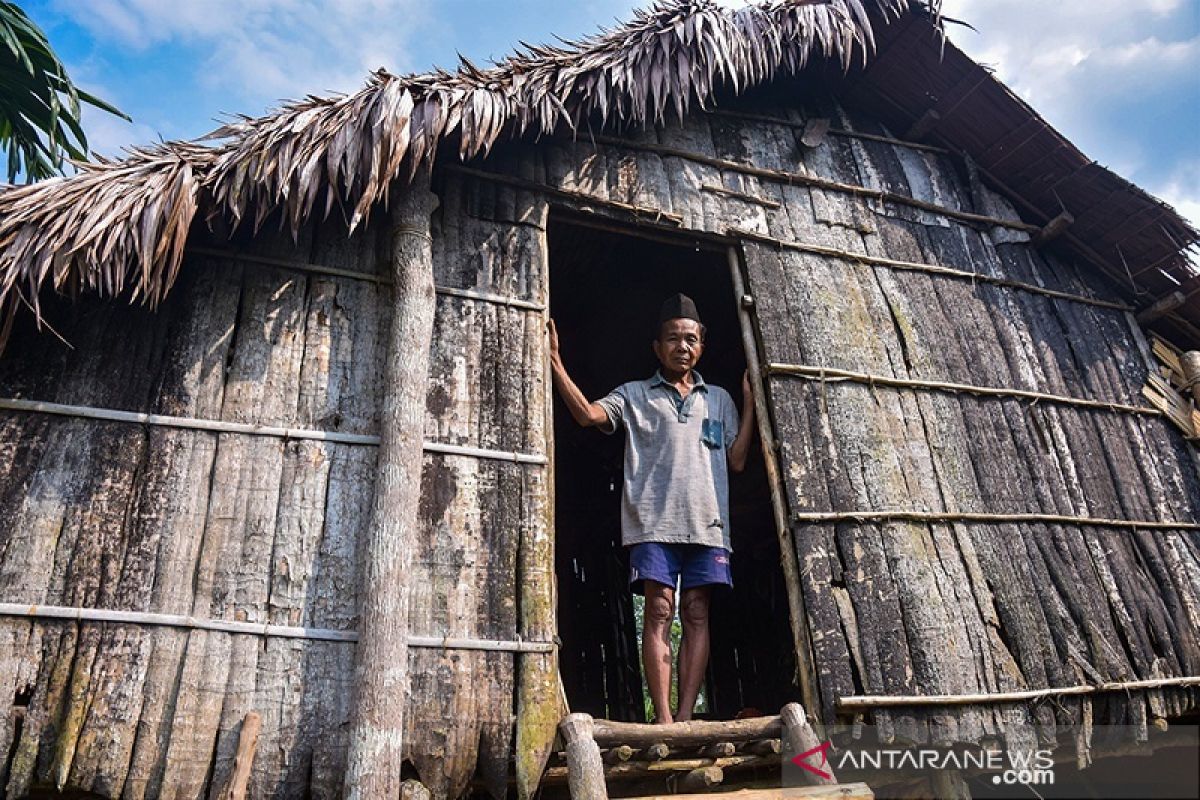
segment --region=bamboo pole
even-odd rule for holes
[[[728,261],[748,370],[753,390],[758,429],[763,453],[786,586],[798,681],[803,701],[811,707],[819,708],[814,682],[816,671],[812,650],[796,552],[788,515],[787,506],[766,394],[766,382],[758,357],[758,345],[750,312],[754,299],[746,294],[738,248],[730,246],[727,252]]]
[[[970,394],[979,396],[1021,399],[1077,406],[1113,412],[1152,416],[1162,416],[1162,412],[1155,408],[1053,394],[1003,387],[990,387],[942,381],[896,378],[889,376],[856,372],[821,366],[772,363],[766,365],[765,370],[769,375],[785,375],[827,383],[847,381],[871,385]]]
[[[916,208],[949,218],[982,225],[1002,227],[1033,233],[1039,232],[1042,227],[1021,222],[961,211],[892,192],[781,170],[762,168],[730,160],[712,157],[673,147],[637,142],[604,136],[596,136],[591,138],[595,144],[676,157],[726,170],[787,184],[804,185],[835,192],[873,199]]]
[[[430,191],[428,174],[422,172],[402,193],[392,215],[392,321],[385,358],[380,444],[372,511],[363,542],[364,564],[360,602],[360,641],[356,650],[354,691],[344,787],[347,799],[392,798],[399,794],[408,663],[409,568],[419,533],[418,509],[421,489],[422,449],[430,345],[433,333],[435,302],[429,217],[437,205],[437,197]]]
[[[973,283],[981,283],[1015,289],[1063,300],[1122,311],[1132,311],[1134,307],[1124,303],[1103,300],[1051,289],[1025,282],[990,276],[985,274],[938,265],[873,256],[863,253],[856,253],[825,246],[786,240],[739,228],[731,228],[726,232],[731,236],[793,250],[874,266],[903,271],[911,271],[969,280]]]
[[[375,435],[305,429],[156,414],[10,398],[0,398],[0,410],[7,410],[81,418],[221,433],[230,433],[300,440],[311,440],[350,445],[375,446],[380,445],[380,437]],[[425,451],[453,455],[540,465],[548,464],[547,458],[541,455],[424,441],[422,446]]]
[[[1131,520],[1038,513],[1008,513],[935,512],[896,510],[854,510],[827,512],[795,512],[792,518],[798,522],[812,523],[833,522],[875,522],[906,521],[927,523],[936,522],[964,522],[976,524],[1042,523],[1155,530],[1200,530],[1200,523],[1175,521]]]
[[[1103,683],[1095,685],[1083,685],[1008,692],[948,695],[871,695],[840,697],[836,702],[839,711],[851,712],[869,710],[875,708],[903,706],[937,706],[994,704],[1043,699],[1049,697],[1085,695],[1176,687],[1200,686],[1200,676],[1185,676],[1181,677]]]

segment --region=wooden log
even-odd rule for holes
[[[670,753],[670,749],[667,744],[660,742],[656,742],[641,749],[637,752],[637,759],[650,762],[657,761],[661,761],[667,758]]]
[[[822,744],[813,730],[802,707],[797,703],[789,703],[782,708],[780,716],[783,727],[782,747],[787,754],[803,754],[814,750]],[[828,762],[826,754],[822,754],[821,760],[817,760],[815,756],[810,756],[812,766],[826,773],[829,777],[824,777],[810,770],[803,770],[803,776],[810,785],[836,784],[837,780],[831,765]]]
[[[739,742],[773,737],[780,732],[780,717],[773,716],[724,721],[695,720],[661,725],[623,722],[608,720],[594,720],[594,739],[602,746],[616,746],[620,744],[628,744],[634,747],[646,747],[660,742],[672,749],[703,746],[715,742]]]
[[[574,713],[567,716],[559,725],[559,730],[566,744],[566,756],[568,764],[568,777],[571,796],[572,800],[606,800],[607,794],[603,764],[599,748],[593,737],[593,720],[591,716],[583,713]]]
[[[405,694],[408,664],[408,566],[417,543],[428,356],[435,312],[429,218],[437,203],[425,175],[404,189],[392,215],[393,243],[391,264],[393,287],[392,329],[387,340],[377,473],[371,519],[366,538],[361,604],[360,640],[356,650],[355,693],[345,780],[346,796],[354,798],[383,798],[399,793]]]
[[[823,144],[830,129],[830,120],[826,118],[811,118],[805,122],[802,132],[799,138],[800,143],[806,148],[813,149],[819,147]]]
[[[549,640],[557,634],[555,600],[554,467],[552,462],[528,478],[526,503],[530,504],[521,528],[517,568],[519,631],[523,637],[533,640]],[[517,716],[514,757],[518,800],[528,800],[536,790],[550,754],[559,720],[570,711],[559,695],[560,682],[558,653],[524,654],[518,660]],[[533,420],[531,438],[553,458],[553,407],[549,360],[542,355],[546,346],[542,315],[525,315],[527,337],[535,351],[530,368],[538,370],[525,376],[525,394],[541,404],[541,417]],[[542,196],[529,193],[518,196],[517,215],[534,225],[540,233],[533,238],[529,259],[534,295],[542,305],[549,305],[549,256],[545,232],[548,205]],[[527,165],[529,179],[539,178],[540,170]]]
[[[719,758],[732,756],[736,751],[736,745],[731,742],[717,742],[700,748],[699,755],[705,758]]]
[[[1060,236],[1074,223],[1075,219],[1069,212],[1063,211],[1044,225],[1041,230],[1034,234],[1032,241],[1035,247],[1045,246]]]
[[[1186,301],[1186,297],[1182,292],[1173,291],[1155,301],[1136,313],[1136,321],[1142,325],[1147,325],[1167,315],[1183,305]]]
[[[603,755],[603,759],[606,766],[629,761],[632,757],[635,751],[630,745],[623,744],[606,750]]]
[[[746,751],[755,755],[764,756],[776,756],[780,754],[782,750],[782,743],[780,739],[773,738],[752,742],[745,747]]]
[[[221,800],[242,800],[246,797],[261,725],[261,716],[255,712],[249,712],[242,722],[233,769],[226,787],[220,794]]]
[[[852,783],[832,786],[797,787],[746,789],[721,793],[722,800],[872,800],[876,795],[866,783]],[[691,794],[644,795],[637,800],[712,800],[712,793]]]
[[[405,779],[401,785],[400,796],[401,800],[432,800],[432,794],[428,788],[418,780],[414,779]]]
[[[709,791],[714,787],[720,785],[724,778],[723,770],[716,766],[707,766],[686,772],[679,780],[677,786],[681,792],[702,792]]]
[[[907,130],[902,138],[908,140],[915,141],[919,141],[924,138],[935,129],[941,120],[941,114],[932,108],[924,112]]]

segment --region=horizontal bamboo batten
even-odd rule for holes
[[[874,708],[927,705],[972,705],[1016,702],[1063,696],[1084,695],[1200,685],[1200,676],[1184,676],[1180,677],[1104,683],[1008,692],[950,695],[900,695],[850,696],[838,698],[836,707],[843,711],[860,711]]]
[[[1200,523],[1169,521],[1128,520],[1038,513],[1014,513],[1010,514],[965,512],[930,512],[894,510],[857,510],[853,511],[818,512],[793,512],[792,520],[801,523],[843,522],[877,522],[906,521],[927,523],[942,522],[959,522],[985,524],[1036,523],[1048,523],[1084,526],[1171,530],[1200,530]]]
[[[332,443],[366,446],[379,446],[379,436],[293,428],[155,414],[8,398],[0,398],[0,410],[5,410],[148,425],[222,433],[230,433],[291,439],[324,441]],[[548,464],[547,457],[539,455],[430,442],[425,442],[423,449],[427,452],[538,465]]]
[[[588,140],[594,144],[681,158],[721,169],[748,175],[780,183],[809,186],[814,188],[878,200],[911,207],[949,218],[971,223],[1003,227],[1035,234],[1042,232],[1041,226],[962,211],[894,192],[826,179],[799,173],[757,167],[739,162],[705,155],[679,148],[637,142],[605,136],[594,136]]]
[[[861,373],[826,367],[803,365],[770,363],[764,366],[764,370],[769,376],[782,375],[826,383],[851,382],[874,386],[969,394],[977,396],[1041,401],[1119,413],[1149,416],[1162,416],[1162,412],[1154,407],[1140,406],[1025,390],[918,379],[904,379],[875,374]]]
[[[1046,288],[1026,282],[994,277],[975,272],[938,265],[892,259],[851,252],[834,248],[781,239],[738,228],[730,228],[727,235],[745,240],[750,240],[783,248],[874,266],[903,271],[912,271],[961,279],[1034,293],[1057,299],[1117,310],[1132,312],[1135,308],[1127,304],[1099,299]]]
[[[829,135],[873,141],[924,151],[948,155],[951,151],[943,147],[910,141],[904,139],[838,128],[831,127],[826,131]],[[803,130],[813,120],[796,121],[770,115],[730,110],[712,109],[707,112],[712,115],[784,126]]]
[[[148,625],[221,632],[242,635],[254,635],[270,638],[287,638],[346,643],[358,642],[358,633],[354,631],[226,620],[197,618],[192,616],[110,609],[84,608],[0,602],[0,616],[69,621]],[[409,646],[431,648],[481,650],[497,652],[551,652],[558,647],[554,642],[515,641],[461,637],[414,635],[407,638]]]
[[[675,226],[682,225],[683,219],[680,215],[661,210],[594,196],[586,193],[567,190],[541,183],[503,174],[452,164],[442,165],[443,169],[464,175],[567,200],[610,209],[640,217],[645,217],[655,221],[666,221]]]
[[[189,247],[188,252],[197,255],[228,259],[246,263],[259,264],[308,273],[355,279],[390,286],[392,282],[388,277],[379,274],[335,268],[323,265],[247,254],[213,248]],[[541,312],[545,310],[545,305],[516,298],[469,289],[441,286],[435,286],[435,292],[440,295],[450,296]]]

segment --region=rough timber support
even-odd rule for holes
[[[380,442],[372,511],[366,537],[360,606],[360,639],[356,654],[355,685],[344,788],[347,798],[392,798],[400,792],[404,705],[408,660],[408,622],[409,588],[406,580],[417,535],[422,462],[422,445],[430,344],[433,332],[435,300],[429,223],[438,200],[429,189],[428,174],[419,175],[402,194],[392,214],[392,328],[386,344]]]

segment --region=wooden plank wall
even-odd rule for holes
[[[184,430],[3,411],[0,422],[0,601],[147,611],[352,631],[356,625],[357,537],[369,514],[375,453],[371,446]],[[215,796],[231,770],[241,722],[252,709],[263,718],[250,789],[252,796],[339,796],[353,669],[353,644],[120,624],[47,622],[0,617],[0,694],[2,709],[0,784],[14,797],[37,785],[59,785],[113,797]],[[90,300],[58,309],[52,320],[74,349],[45,333],[21,332],[0,360],[0,395],[124,410],[365,434],[377,432],[379,350],[388,288],[369,281],[300,272],[233,259],[191,254],[179,285],[158,313]],[[516,567],[518,547],[533,537],[545,541],[547,480],[543,466],[426,453],[422,507],[429,545],[413,558],[413,633],[512,640],[517,634]],[[487,302],[439,296],[426,436],[430,441],[541,454],[546,449],[541,315]],[[458,796],[477,768],[491,791],[502,794],[508,777],[514,707],[514,654],[413,648],[406,753],[436,796]],[[496,205],[515,207],[514,192],[447,181],[435,260],[436,283],[545,302],[543,228],[496,215]],[[374,274],[386,251],[385,232],[373,227],[348,240],[340,223],[307,230],[299,241],[261,234],[245,253]]]
[[[922,694],[990,691],[1197,673],[1200,668],[1200,537],[1189,531],[1142,531],[1039,524],[986,525],[889,523],[804,525],[793,530],[814,647],[822,718],[832,722],[836,697],[858,693]],[[1200,511],[1200,478],[1195,454],[1162,419],[1042,404],[774,377],[769,386],[792,511],[899,509],[1034,513],[1192,522]],[[1127,313],[1024,292],[745,243],[748,276],[767,360],[898,376],[1027,389],[1138,405],[1147,365],[1144,341]],[[967,225],[935,213],[749,176],[673,155],[585,141],[546,147],[547,176],[559,187],[682,215],[682,227],[722,233],[732,228],[869,255],[951,266],[1102,299],[1120,300],[1102,279],[1034,248],[1023,232]],[[629,140],[904,194],[954,209],[1016,220],[1008,203],[979,184],[957,157],[831,134],[817,149],[804,148],[798,127],[699,114]],[[1004,724],[1031,721],[1024,706],[875,715],[885,731],[919,739],[976,741]],[[1148,717],[1171,716],[1197,705],[1193,690],[1064,702],[1059,720],[1145,725]],[[889,134],[827,101],[806,108],[750,107],[750,111],[800,122],[809,117],[831,118],[835,128]],[[778,209],[702,190],[707,184],[778,202]],[[1054,710],[1042,705],[1035,720],[1053,729]]]

